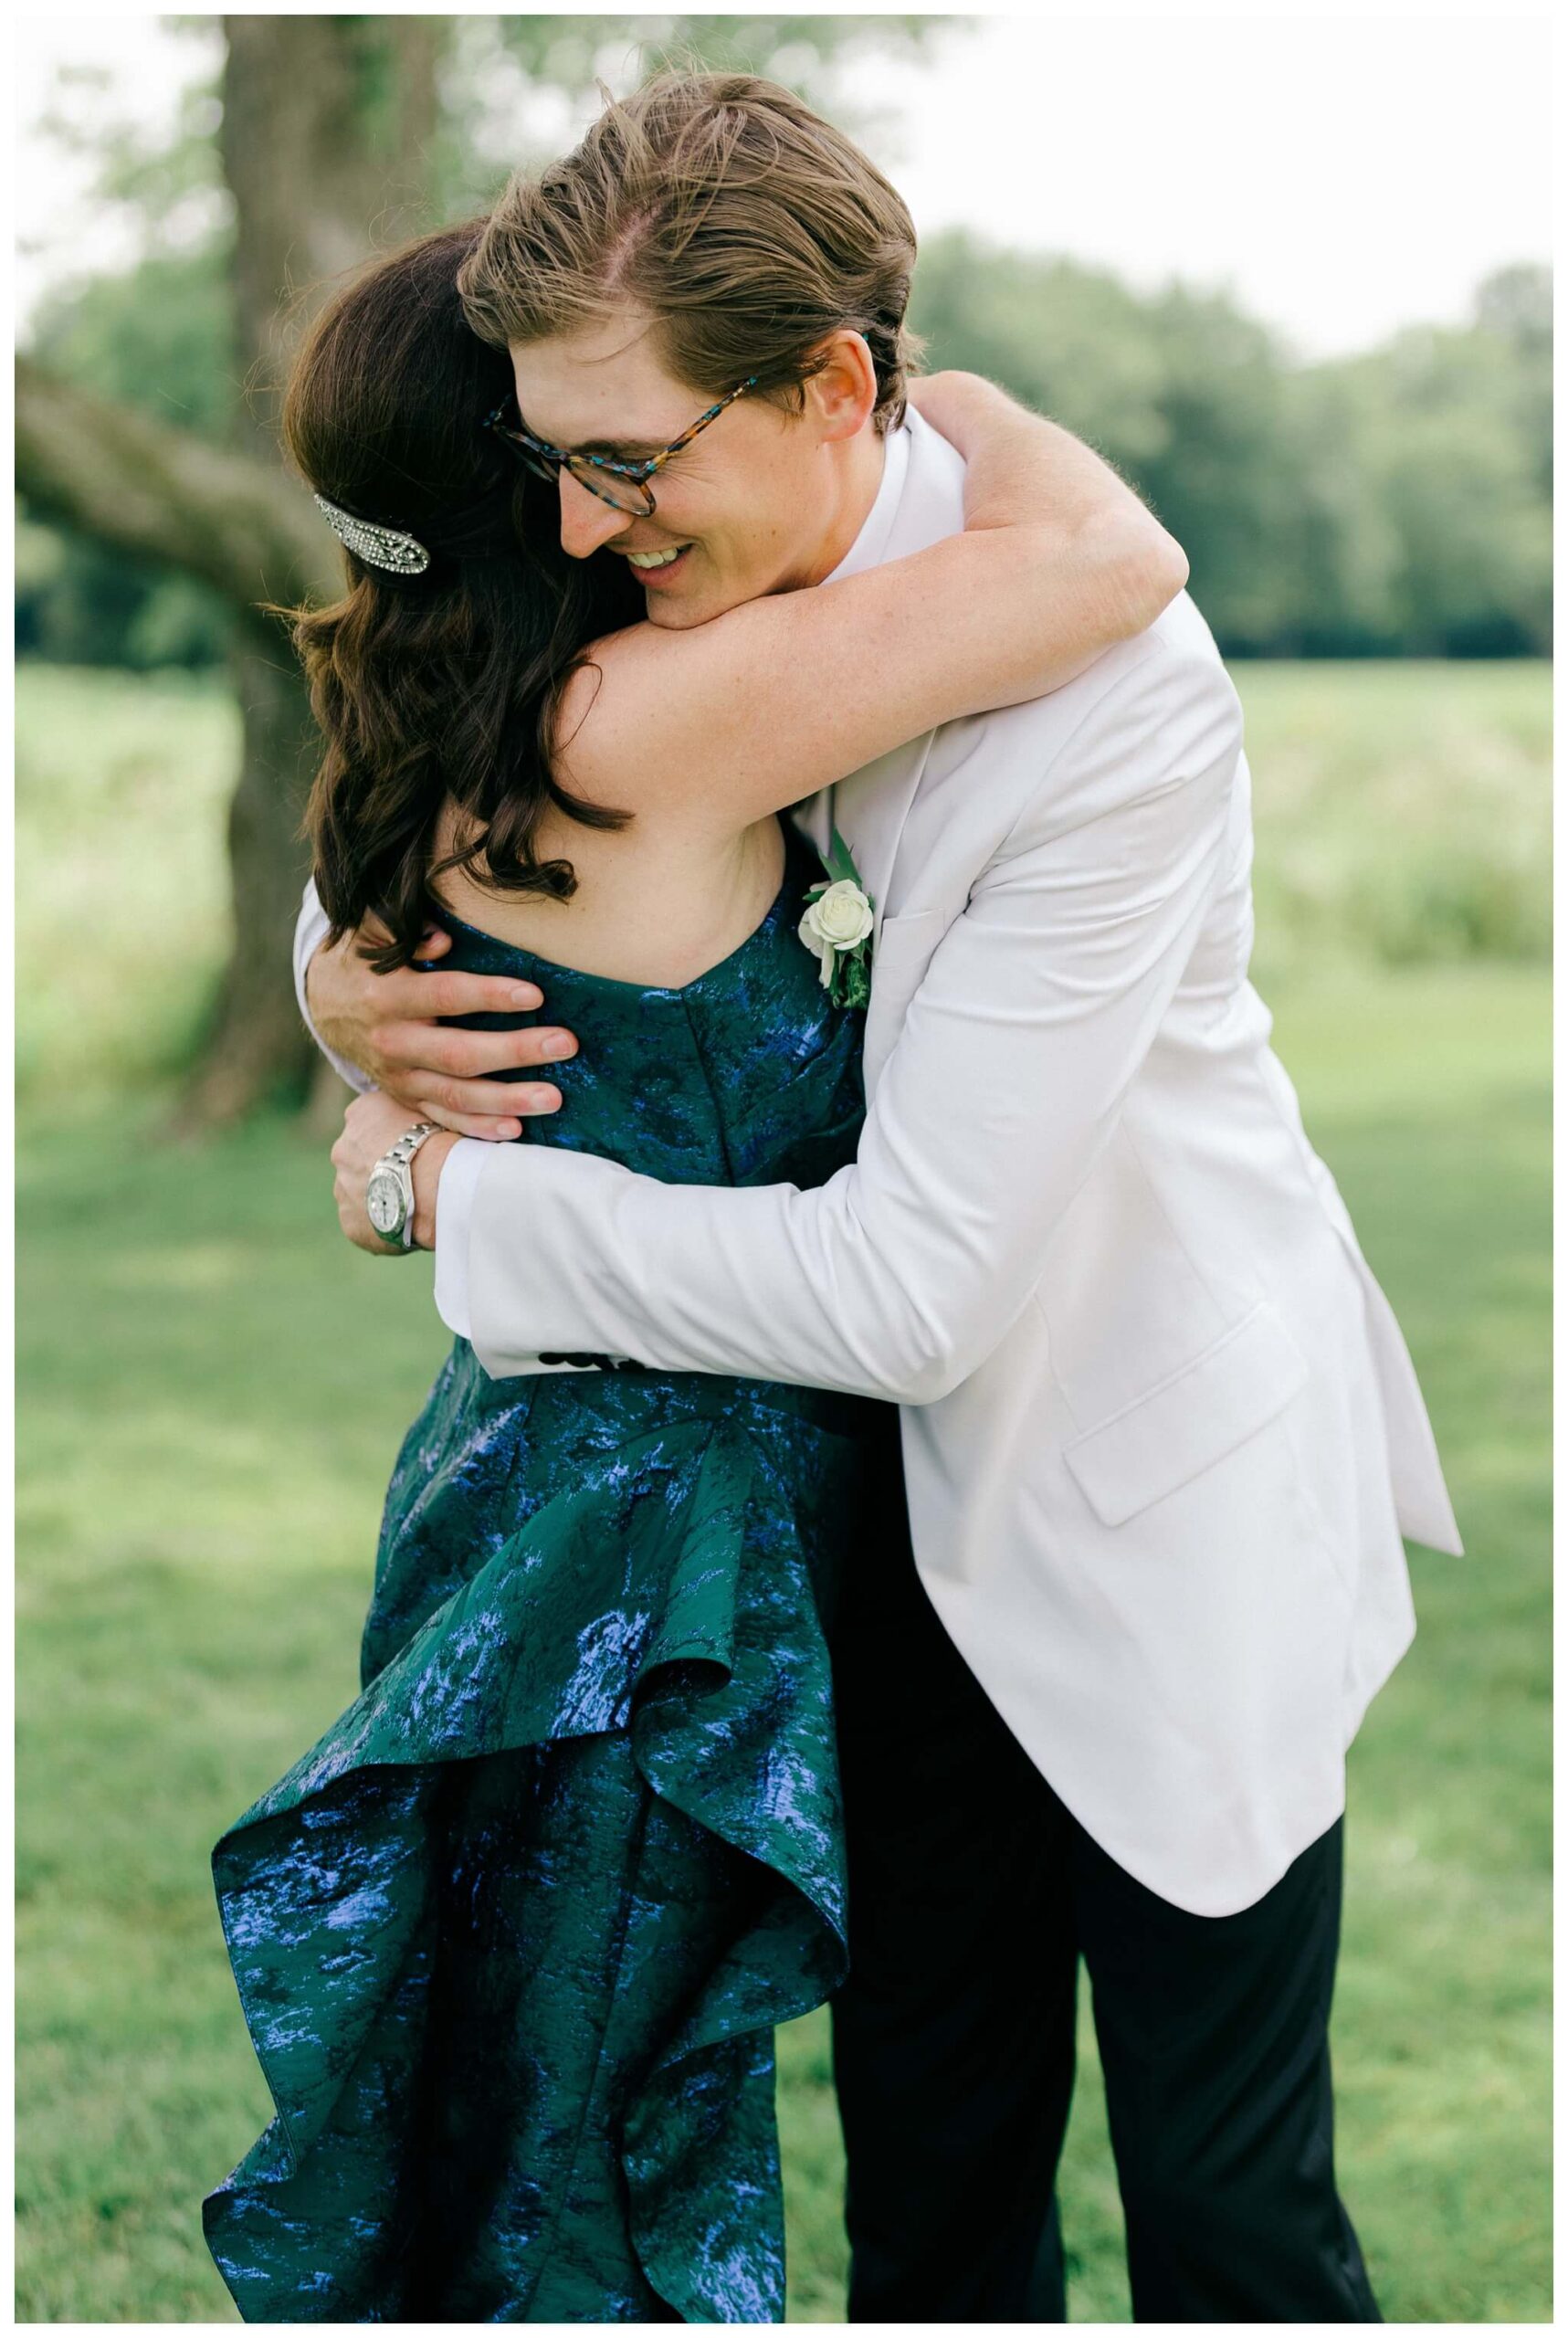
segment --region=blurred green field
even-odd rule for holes
[[[1517,660],[1500,664],[1247,663],[1234,669],[1245,703],[1258,830],[1258,981],[1268,989],[1333,960],[1396,966],[1485,957],[1544,964],[1550,946],[1550,668]],[[17,684],[18,963],[23,971],[16,1058],[23,1102],[58,1111],[144,1091],[184,1059],[210,995],[227,939],[223,841],[227,787],[238,741],[236,709],[221,689],[178,675],[146,677],[26,664]]]
[[[230,710],[204,691],[28,669],[19,687],[19,1314],[18,2318],[34,2321],[217,2321],[235,2317],[201,2241],[199,2198],[239,2157],[269,2112],[230,1981],[209,1884],[210,1843],[351,1699],[382,1490],[397,1440],[442,1353],[425,1265],[369,1260],[337,1237],[324,1145],[275,1122],[192,1149],[156,1142],[161,1085],[196,1022],[222,939],[221,827]],[[1462,1562],[1415,1553],[1418,1641],[1371,1712],[1352,1759],[1346,1934],[1334,2021],[1341,2176],[1389,2321],[1532,2322],[1549,2320],[1549,989],[1543,951],[1548,682],[1542,668],[1240,668],[1258,805],[1260,955],[1283,1056],[1417,1356],[1469,1549]],[[820,2015],[781,2038],[794,2320],[842,2315],[837,2138]],[[1075,2321],[1127,2319],[1116,2197],[1086,2009],[1084,2068],[1063,2183]],[[1432,882],[1453,827],[1447,900],[1470,905],[1414,951],[1396,905]],[[1357,822],[1369,876],[1355,890]]]

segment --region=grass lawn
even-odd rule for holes
[[[352,1698],[381,1497],[396,1443],[442,1353],[425,1265],[369,1260],[337,1237],[324,1146],[276,1122],[190,1150],[153,1142],[153,1079],[176,1053],[223,932],[217,858],[227,712],[212,698],[97,676],[74,693],[55,675],[24,694],[21,794],[24,1132],[19,1170],[18,2318],[186,2322],[235,2318],[200,2237],[199,2199],[240,2157],[270,2112],[228,1973],[208,1876],[210,1844]],[[1308,887],[1269,984],[1279,1048],[1417,1357],[1468,1548],[1462,1561],[1415,1553],[1418,1640],[1370,1714],[1352,1758],[1346,1929],[1334,2022],[1341,2181],[1391,2322],[1549,2320],[1549,978],[1530,964],[1357,964],[1358,909]],[[1415,672],[1349,674],[1329,743],[1330,669],[1240,669],[1259,795],[1260,897],[1317,830],[1265,776],[1301,736],[1317,736],[1321,801],[1344,808],[1373,726],[1430,725],[1436,778],[1458,789],[1472,753],[1513,771],[1512,828],[1539,831],[1540,669]],[[837,2140],[821,2015],[781,2038],[794,2320],[837,2320],[843,2308]],[[1118,2212],[1086,2006],[1084,2065],[1062,2184],[1075,2320],[1126,2319]]]
[[[1256,813],[1258,943],[1253,968],[1265,987],[1351,951],[1397,965],[1480,956],[1547,959],[1551,927],[1551,670],[1525,660],[1497,664],[1237,661],[1231,669],[1243,703]]]
[[[207,1878],[210,1843],[351,1699],[381,1492],[396,1441],[439,1356],[425,1265],[373,1262],[337,1240],[323,1152],[275,1123],[194,1152],[154,1148],[102,1123],[31,1137],[21,1161],[21,1814],[19,1827],[20,2316],[36,2320],[214,2320],[229,2310],[199,2235],[198,2198],[240,2155],[269,2112],[232,1990]],[[1391,2320],[1548,2319],[1547,1136],[1545,981],[1537,973],[1460,968],[1312,985],[1281,1003],[1279,1040],[1418,1357],[1469,1549],[1462,1562],[1416,1553],[1418,1641],[1370,1716],[1352,1759],[1346,1935],[1335,2023],[1342,2179]],[[783,2038],[795,2319],[841,2315],[837,2137],[821,2016]],[[1090,2049],[1063,2180],[1077,2320],[1126,2318],[1115,2190]]]

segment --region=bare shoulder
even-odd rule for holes
[[[612,800],[616,787],[623,793],[635,783],[635,772],[627,770],[628,750],[637,732],[639,705],[647,711],[657,686],[656,628],[645,620],[590,642],[562,690],[553,726],[552,762],[560,782],[574,792],[595,799]]]
[[[640,622],[594,641],[564,688],[554,728],[554,767],[563,785],[582,795],[638,810],[658,808],[678,817],[695,810],[705,819],[712,818],[712,790],[702,780],[721,742],[736,735],[739,684],[757,669],[759,644],[779,622],[780,603],[800,596],[780,595],[738,606],[687,629]],[[756,816],[753,806],[740,825]]]
[[[597,637],[586,645],[563,690],[557,714],[556,744],[560,752],[581,732],[590,717],[605,700],[606,684],[612,683],[611,702],[636,677],[647,659],[641,638],[656,630],[644,621]]]
[[[756,604],[744,604],[690,628],[660,627],[645,619],[589,643],[563,690],[557,727],[558,750],[576,744],[595,755],[603,753],[595,735],[635,721],[659,725],[689,705],[700,709],[701,690],[731,675],[743,646],[759,629]],[[772,613],[786,596],[778,596],[768,604]]]

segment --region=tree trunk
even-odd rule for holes
[[[376,247],[389,248],[427,224],[428,155],[435,131],[439,20],[423,16],[228,16],[220,152],[237,215],[233,269],[239,369],[246,394],[239,428],[258,433],[267,452],[275,455],[278,410],[290,359],[305,325],[340,281]]]
[[[317,753],[308,703],[287,643],[277,630],[239,621],[231,652],[231,677],[242,714],[242,766],[229,806],[226,840],[233,876],[233,939],[201,1057],[180,1104],[179,1125],[187,1130],[232,1122],[259,1105],[300,1103],[307,1090],[314,1051],[300,1024],[292,986],[290,941],[310,860],[298,829]]]

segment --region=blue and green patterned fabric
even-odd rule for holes
[[[784,2316],[783,2219],[773,2104],[773,2026],[822,2002],[845,1973],[845,1873],[826,1637],[840,1565],[873,1523],[876,1406],[825,1391],[619,1367],[490,1380],[458,1338],[403,1444],[387,1494],[355,1701],[216,1844],[212,1869],[233,1973],[277,2116],[202,2209],[208,2245],[245,2321],[771,2322]],[[580,1055],[557,1068],[563,1111],[525,1123],[523,1140],[591,1150],[670,1182],[818,1184],[853,1156],[862,1115],[858,1014],[832,1006],[795,929],[816,858],[789,829],[784,882],[763,925],[728,959],[683,989],[642,988],[557,967],[451,920],[452,965],[538,979],[547,1018],[579,1033]]]

